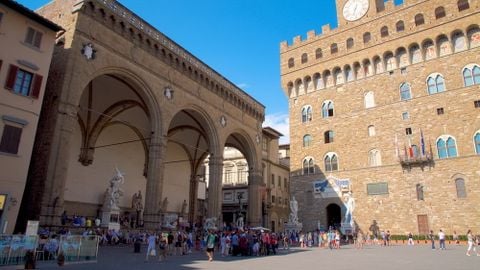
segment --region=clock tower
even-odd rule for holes
[[[338,23],[339,27],[341,26],[357,24],[357,23],[362,22],[374,16],[378,12],[384,10],[384,0],[336,0],[336,4]]]

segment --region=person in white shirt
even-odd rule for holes
[[[147,249],[146,257],[146,261],[148,261],[149,256],[153,256],[156,257],[156,240],[157,238],[155,233],[150,233],[147,239],[148,246]]]
[[[445,250],[445,234],[440,228],[440,230],[438,234],[440,248],[439,246],[440,251],[441,250]]]

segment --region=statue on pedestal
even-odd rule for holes
[[[104,200],[103,208],[107,210],[119,210],[119,201],[121,196],[123,196],[123,191],[120,187],[120,185],[124,183],[124,178],[122,173],[116,167],[116,173],[112,178],[110,181],[110,184],[105,193]]]
[[[187,207],[187,203],[185,199],[182,204],[180,215],[180,216],[184,217],[186,213]]]
[[[289,223],[296,224],[299,222],[298,219],[298,203],[295,198],[295,196],[293,196],[290,202],[290,211],[291,211],[289,219]]]
[[[346,210],[344,218],[344,223],[348,223],[349,224],[353,227],[354,223],[353,214],[355,207],[355,200],[353,197],[352,192],[350,192],[346,195],[345,200],[345,202]]]
[[[142,195],[140,190],[137,192],[139,193],[135,193],[132,198],[132,208],[135,209],[136,213],[136,227],[137,227],[141,224],[140,219],[141,221],[141,213],[143,209],[143,200]]]
[[[169,204],[168,197],[165,197],[161,204],[160,211],[162,213],[163,213],[167,212],[168,202]]]

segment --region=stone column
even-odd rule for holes
[[[198,209],[197,203],[198,189],[198,181],[196,175],[192,174],[190,180],[189,202],[188,213],[188,220],[192,226],[196,221],[196,217]]]
[[[161,206],[163,195],[164,162],[166,153],[167,139],[158,132],[151,136],[149,147],[149,155],[147,177],[144,212],[143,216],[145,229],[159,229],[161,222]]]
[[[208,201],[207,218],[217,217],[217,225],[222,224],[222,217],[221,213],[222,207],[222,189],[223,167],[223,156],[215,156],[211,155],[209,161],[209,172],[208,197]]]
[[[64,194],[70,151],[70,142],[77,123],[77,106],[71,103],[61,102],[58,107],[57,120],[55,124],[55,129],[52,141],[51,151],[49,156],[47,173],[45,182],[45,186],[39,220],[40,224],[55,225],[61,225],[60,217],[64,208]]]
[[[247,221],[249,226],[262,226],[262,203],[261,192],[264,184],[260,170],[252,170],[249,174],[248,193],[248,216]]]

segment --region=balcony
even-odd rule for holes
[[[432,167],[434,166],[434,161],[433,157],[431,153],[427,153],[424,155],[415,155],[411,156],[407,155],[399,156],[399,161],[402,167],[405,168],[411,169],[413,167],[421,167],[422,169],[427,166]]]

